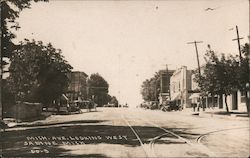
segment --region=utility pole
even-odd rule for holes
[[[241,67],[242,62],[241,64],[242,60],[242,58],[240,44],[240,40],[244,38],[240,37],[242,38],[239,37],[238,27],[236,24],[236,28],[237,38],[233,39],[233,41],[237,40],[238,44],[239,53],[240,61],[239,63]],[[250,108],[248,95],[249,93],[249,91],[247,90],[249,86],[249,84],[246,84],[246,91],[245,89],[244,94],[246,98],[246,103],[248,114],[248,116],[250,116],[250,112],[249,108]],[[250,7],[250,0],[249,1],[249,9]],[[250,39],[248,35],[249,41]],[[249,69],[249,64],[248,67]]]
[[[203,43],[203,41],[196,41],[192,42],[188,42],[187,44],[194,44],[195,46],[197,60],[198,66],[199,77],[201,77],[201,73],[199,60],[199,56],[197,47],[197,43]],[[205,108],[203,104],[202,103],[202,108],[204,112],[205,110]],[[201,99],[202,101],[203,99],[203,95]]]
[[[250,0],[249,1],[248,5],[249,3],[249,22],[250,20]],[[249,33],[248,35],[249,45],[250,43],[250,32],[247,33]],[[250,27],[249,25],[249,29],[250,31]]]
[[[120,89],[120,81],[121,73],[120,75],[121,71],[121,65],[120,64],[121,60],[121,56],[119,52],[118,57],[118,76],[119,74],[118,79],[118,96],[119,94],[118,98],[119,102],[118,100],[118,106],[119,108],[119,104],[121,103],[120,92],[121,94]],[[120,108],[124,107],[123,106],[122,104]]]
[[[170,76],[168,66],[168,64],[166,64],[166,76],[167,80],[166,83],[167,81],[166,86],[166,92],[168,96],[168,100],[172,100],[170,98]]]
[[[0,70],[0,122],[3,118],[3,111],[2,113],[3,109],[3,108],[2,104],[3,106],[2,101],[2,85],[3,81],[2,83],[3,73],[3,64],[2,66],[3,62],[3,57],[2,53],[4,53],[1,51],[5,49],[2,49],[1,44],[3,42],[0,42],[0,67],[1,65]],[[0,36],[2,40],[2,31],[0,31]],[[0,25],[1,27],[1,23]]]
[[[238,44],[239,53],[240,61],[242,60],[241,50],[240,45],[240,40],[244,38],[240,38],[239,36],[238,27],[236,24],[236,28],[237,38],[233,39],[233,41],[237,40]]]
[[[192,42],[188,42],[187,44],[194,44],[195,46],[196,54],[198,66],[199,75],[201,76],[201,72],[200,68],[199,57],[197,46],[197,43],[203,43],[203,41],[196,41]]]

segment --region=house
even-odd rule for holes
[[[170,78],[170,100],[174,101],[175,103],[175,104],[179,105],[183,108],[190,108],[191,106],[191,99],[189,99],[190,95],[191,94],[187,91],[191,89],[191,78],[192,72],[191,70],[187,70],[187,68],[186,66],[182,66],[182,67],[176,70]]]

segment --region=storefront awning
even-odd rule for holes
[[[63,99],[67,101],[69,100],[65,94],[62,94],[61,99]]]
[[[200,93],[193,93],[189,98],[189,99],[198,98],[200,97]]]
[[[171,97],[172,102],[174,100],[179,100],[180,98],[180,93],[177,93],[175,94],[172,96]]]

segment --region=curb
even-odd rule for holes
[[[248,122],[250,118],[248,117],[242,117],[238,116],[235,114],[221,115],[210,113],[212,114],[206,113],[200,112],[202,113],[198,113],[198,116],[203,117],[210,118],[214,118],[227,119],[238,120],[247,121],[248,119]]]

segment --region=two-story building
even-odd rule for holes
[[[191,99],[189,99],[190,95],[191,94],[187,91],[191,89],[191,78],[192,72],[191,70],[187,70],[187,68],[186,66],[182,66],[182,67],[176,70],[173,74],[170,79],[170,99],[176,103],[176,104],[181,106],[183,108],[187,108],[191,107]]]
[[[170,70],[166,69],[167,70],[162,70],[158,71],[160,72],[160,88],[159,99],[159,103],[162,104],[167,100],[170,100],[170,78],[174,72],[174,70]]]
[[[83,99],[82,100],[87,98],[87,79],[88,75],[86,73],[78,71],[74,71],[67,74],[68,78],[70,82],[68,88],[66,96],[68,97],[69,101],[79,100]]]

